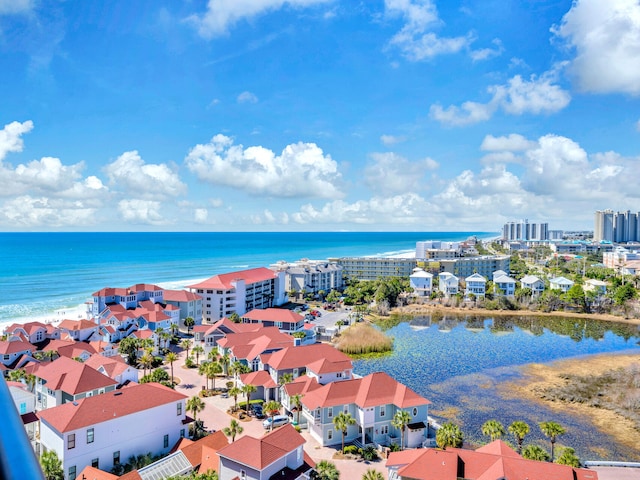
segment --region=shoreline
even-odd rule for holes
[[[545,312],[528,310],[491,310],[480,308],[467,308],[447,306],[440,304],[431,304],[425,305],[414,304],[405,306],[392,308],[391,313],[418,315],[428,315],[434,312],[443,313],[449,313],[457,315],[477,315],[490,317],[501,316],[520,316],[553,317],[588,319],[610,322],[625,323],[640,326],[640,319],[636,318],[627,318],[610,314],[597,314],[566,312],[562,311]]]
[[[553,361],[545,364],[539,363],[534,363],[519,367],[523,378],[510,382],[504,383],[498,386],[499,395],[506,400],[519,398],[527,400],[555,411],[583,418],[588,418],[594,427],[603,433],[610,435],[619,443],[634,450],[640,455],[640,447],[637,442],[638,428],[633,421],[611,410],[575,402],[561,402],[543,398],[544,394],[548,389],[562,385],[566,382],[566,375],[593,376],[600,376],[607,372],[640,364],[640,353],[606,353]],[[599,454],[596,447],[593,454]]]

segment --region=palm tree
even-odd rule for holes
[[[349,425],[353,425],[357,422],[350,413],[340,411],[333,419],[333,423],[336,429],[340,431],[342,435],[342,446],[341,450],[344,454],[344,439],[346,434],[348,430]]]
[[[362,475],[362,480],[384,480],[384,477],[382,473],[378,471],[371,468],[370,468]]]
[[[192,349],[192,353],[195,354],[196,358],[196,365],[199,365],[199,356],[204,353],[204,350],[202,346],[198,345],[197,345]]]
[[[392,426],[400,430],[401,432],[401,450],[405,449],[404,448],[404,435],[406,427],[410,423],[411,418],[408,412],[404,410],[398,410],[394,416],[391,422]]]
[[[247,373],[251,371],[249,367],[241,362],[240,361],[236,361],[231,365],[230,370],[234,377],[234,381],[237,383],[238,378],[240,374],[245,373]]]
[[[173,352],[169,352],[165,357],[165,361],[170,363],[171,371],[171,384],[175,386],[173,364],[178,358],[177,354]]]
[[[197,414],[205,409],[205,404],[200,397],[196,396],[190,398],[187,402],[186,406],[187,410],[192,412],[194,417],[194,422],[197,422]]]
[[[454,424],[450,423],[445,423],[437,430],[436,437],[436,442],[438,446],[444,450],[448,447],[459,448],[463,445],[463,436],[462,432],[458,426]]]
[[[246,384],[242,387],[242,391],[246,396],[246,405],[245,410],[248,411],[249,407],[250,399],[250,395],[255,392],[257,391],[257,387],[251,384]]]
[[[502,437],[506,432],[503,425],[497,420],[492,419],[486,421],[481,427],[483,435],[490,437],[492,442]]]
[[[172,323],[170,326],[172,337],[175,337],[177,333],[179,330],[179,324],[175,323]]]
[[[40,456],[40,462],[43,472],[45,480],[64,480],[64,474],[61,461],[58,456],[55,450],[47,450]]]
[[[213,382],[213,383],[212,387],[214,391],[216,389],[215,384],[215,379],[218,374],[222,373],[222,366],[217,362],[208,362],[206,367],[205,374],[207,378],[211,378]]]
[[[548,461],[550,457],[547,451],[538,445],[530,444],[523,448],[522,453],[522,457],[526,459],[540,461]]]
[[[315,469],[315,473],[312,477],[318,480],[339,480],[340,474],[336,466],[331,462],[327,460],[322,460],[317,463]]]
[[[232,419],[230,423],[229,427],[227,427],[223,428],[223,432],[226,436],[231,437],[232,442],[234,442],[236,436],[242,434],[243,430],[243,428],[236,419]]]
[[[543,434],[550,439],[551,445],[551,462],[555,461],[554,460],[554,448],[557,437],[564,434],[566,431],[561,425],[555,422],[540,422],[539,426]]]
[[[575,454],[575,450],[570,447],[565,447],[562,451],[561,455],[557,459],[556,463],[564,465],[568,465],[574,467],[580,467],[580,461],[579,457]]]
[[[185,361],[189,356],[189,350],[191,346],[191,342],[189,339],[185,339],[180,343],[180,347],[186,350],[186,354]]]
[[[139,359],[139,363],[143,368],[143,376],[146,376],[146,373],[148,367],[150,370],[153,365],[154,359],[152,355],[151,355],[147,352]]]
[[[515,421],[508,427],[508,431],[513,434],[515,438],[518,445],[518,453],[522,454],[522,446],[525,436],[529,433],[530,429],[529,425],[523,421]]]
[[[229,388],[228,394],[233,397],[234,401],[234,411],[238,410],[237,409],[237,397],[242,393],[242,389],[241,389],[236,386],[235,386],[230,389]]]
[[[187,333],[189,333],[192,326],[193,327],[195,324],[195,320],[191,317],[187,317],[186,319],[185,317],[184,323],[187,328]]]
[[[293,381],[293,374],[291,373],[285,373],[281,375],[278,381],[278,382],[280,386],[284,385]]]
[[[229,376],[229,372],[230,358],[228,353],[223,354],[225,355],[220,356],[220,360],[219,360],[223,368],[224,375],[225,377]]]
[[[299,425],[300,413],[300,412],[302,408],[301,399],[303,395],[301,394],[295,394],[290,397],[290,403],[291,405],[296,407],[296,425]]]
[[[273,430],[273,417],[281,412],[280,411],[280,410],[282,406],[279,402],[271,400],[264,405],[264,409],[267,414],[271,419],[270,431],[271,430]]]

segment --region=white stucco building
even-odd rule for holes
[[[289,263],[284,261],[280,261],[269,266],[272,271],[285,273],[285,291],[290,292],[292,291],[316,294],[322,290],[327,294],[332,290],[340,290],[344,287],[343,274],[343,267],[334,261],[301,259],[300,261]]]
[[[420,268],[415,268],[409,278],[410,286],[413,290],[414,295],[421,297],[427,297],[431,295],[433,288],[433,274],[426,272]]]

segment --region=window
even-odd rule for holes
[[[333,409],[331,406],[328,410],[328,416],[330,419],[333,415]]]
[[[98,469],[99,467],[99,458],[94,458],[91,463],[92,467]]]
[[[185,437],[185,429],[181,429],[180,432],[180,437],[183,438]]]
[[[327,438],[328,440],[332,440],[333,436],[333,430],[328,430],[327,433]]]
[[[69,480],[75,480],[76,478],[77,473],[76,470],[76,466],[70,466],[68,472],[68,476]]]
[[[182,404],[183,403],[179,402],[177,404],[177,416],[181,416],[182,414]]]
[[[246,472],[243,470],[242,469],[240,473],[241,479],[242,480],[246,480],[247,476],[246,478]]]
[[[89,428],[87,431],[87,444],[93,443],[94,441],[94,428]]]
[[[385,425],[381,427],[381,434],[385,435],[388,434],[389,429],[388,426],[389,425]]]
[[[415,407],[414,407],[412,412],[414,417],[417,415],[418,411],[419,410]]]
[[[19,410],[21,415],[26,414],[26,402],[22,402],[21,401]]]
[[[164,436],[163,448],[168,448],[169,444],[169,436],[170,435],[166,434]]]
[[[115,465],[119,465],[120,463],[120,451],[115,451],[113,455],[113,464]]]
[[[75,448],[75,434],[69,434],[67,440],[67,449],[71,449]]]
[[[338,372],[337,374],[336,372],[336,378],[342,378],[342,372]]]
[[[386,415],[386,406],[381,406],[380,409],[380,416],[383,417]]]

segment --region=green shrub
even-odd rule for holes
[[[195,368],[195,363],[191,357],[187,357],[185,361],[185,367],[190,368]]]
[[[354,454],[354,455],[359,453],[359,448],[354,445],[349,445],[344,448],[344,453],[347,454]]]
[[[396,443],[391,443],[390,447],[389,448],[391,452],[397,452],[401,450],[400,445],[399,445]]]
[[[359,450],[363,459],[367,461],[371,461],[379,459],[378,458],[378,454],[376,449],[373,445],[369,445]]]

